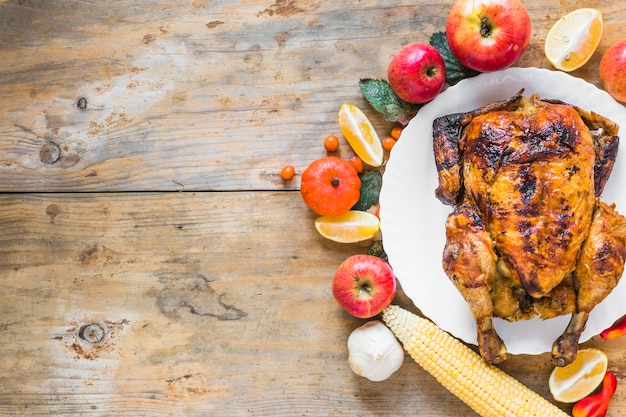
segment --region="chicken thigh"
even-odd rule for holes
[[[626,257],[626,219],[617,213],[614,207],[600,201],[600,196],[614,165],[619,142],[617,124],[594,113],[554,100],[541,100],[537,94],[527,98],[520,92],[509,99],[491,104],[470,112],[448,115],[435,120],[433,126],[434,152],[440,182],[435,194],[443,203],[455,206],[446,223],[446,243],[443,253],[443,266],[446,273],[467,302],[476,321],[479,350],[486,362],[497,363],[506,358],[506,348],[493,327],[492,317],[513,321],[538,317],[544,319],[572,313],[571,321],[561,337],[554,344],[552,354],[554,363],[562,367],[576,358],[578,342],[591,310],[611,292],[621,277]]]

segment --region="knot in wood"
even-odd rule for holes
[[[83,110],[85,110],[87,107],[87,102],[86,98],[82,97],[80,97],[77,101],[76,105],[78,109]]]
[[[57,144],[52,142],[48,142],[41,148],[40,153],[40,160],[44,163],[48,164],[52,164],[58,161],[61,155],[61,149]]]
[[[101,342],[104,338],[106,333],[104,329],[100,324],[92,323],[82,326],[79,331],[79,337],[84,340],[90,343],[97,343]]]

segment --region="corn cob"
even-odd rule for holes
[[[436,378],[438,382],[464,402],[482,417],[569,417],[566,413],[497,367],[488,364],[475,352],[460,341],[438,327],[430,321],[392,304],[383,311],[382,319],[401,342],[408,353],[419,365]]]

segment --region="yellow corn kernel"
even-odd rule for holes
[[[566,413],[497,367],[488,364],[475,352],[463,343],[438,327],[430,321],[392,304],[383,311],[383,320],[396,336],[413,359],[447,389],[468,405],[482,417],[569,417]]]

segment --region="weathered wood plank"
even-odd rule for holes
[[[297,181],[284,185],[276,174],[285,163],[292,163],[300,173],[312,159],[324,154],[321,141],[327,133],[338,133],[335,114],[342,102],[354,102],[367,111],[383,135],[391,127],[370,109],[358,90],[359,77],[385,78],[387,64],[395,51],[411,40],[427,41],[432,32],[443,30],[450,2],[405,1],[385,2],[374,0],[346,3],[311,1],[276,1],[217,2],[197,1],[135,2],[17,1],[0,1],[0,58],[0,174],[3,180],[0,191],[71,191],[284,189],[298,187]],[[534,24],[532,44],[518,65],[549,67],[542,50],[546,32],[557,18],[580,2],[529,2],[528,6]],[[596,55],[587,66],[573,74],[599,84],[597,70],[601,52],[626,35],[623,23],[626,7],[623,2],[588,1],[584,4],[604,10],[607,30]],[[46,145],[59,147],[60,158],[53,163]],[[344,144],[339,155],[348,156],[351,150]]]
[[[354,376],[348,367],[345,343],[349,332],[363,322],[345,314],[330,294],[330,280],[338,264],[350,254],[365,251],[365,246],[341,245],[326,241],[312,230],[312,216],[296,193],[236,193],[9,194],[0,196],[0,318],[0,415],[131,415],[154,416],[172,414],[184,416],[253,415],[414,416],[470,415],[468,408],[453,397],[409,359],[398,373],[383,383],[373,383]],[[548,397],[549,356],[513,357],[502,367],[542,394]],[[626,362],[620,351],[626,342],[591,341],[609,353],[612,368],[622,379]],[[82,327],[96,323],[105,330],[103,340],[94,344],[80,337]],[[617,396],[613,409],[626,406],[624,396]],[[412,306],[401,293],[396,301],[408,308]]]
[[[0,416],[56,415],[309,416],[426,416],[471,415],[470,411],[410,360],[388,381],[376,384],[357,377],[348,369],[345,344],[348,332],[363,322],[348,316],[333,301],[328,284],[339,262],[365,246],[343,246],[323,240],[312,229],[313,214],[304,207],[297,192],[298,180],[285,184],[278,179],[278,169],[289,162],[299,171],[324,152],[320,142],[327,133],[337,133],[336,111],[345,100],[362,106],[382,133],[391,126],[370,110],[357,89],[359,77],[383,77],[392,54],[409,40],[427,41],[431,33],[443,29],[450,2],[364,0],[356,2],[300,1],[72,1],[0,0],[0,193],[0,211]],[[605,13],[605,33],[596,54],[586,66],[572,74],[599,85],[598,66],[602,53],[613,43],[626,37],[626,2],[563,0],[559,2],[526,2],[533,21],[532,44],[518,65],[550,68],[542,52],[548,28],[562,15],[578,7],[596,7]],[[547,355],[514,357],[500,366],[548,399],[547,378],[551,368]],[[601,347],[609,356],[611,370],[624,380],[626,341],[592,340],[584,345]],[[622,415],[626,402],[619,388],[608,415]],[[99,336],[97,325],[104,330],[101,342],[89,343]],[[401,292],[398,303],[413,308]],[[351,154],[344,143],[340,156]]]

